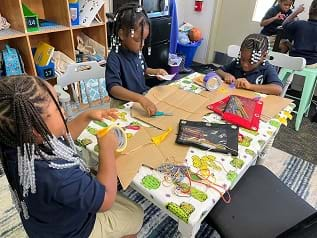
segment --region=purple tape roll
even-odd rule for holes
[[[212,71],[211,70],[204,78],[204,83],[205,87],[208,91],[212,91],[218,89],[221,84],[221,78],[216,72]]]

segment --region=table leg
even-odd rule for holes
[[[195,224],[194,226],[190,224],[187,224],[182,221],[179,221],[178,224],[178,230],[181,234],[183,238],[195,238],[195,236],[199,230],[200,228],[201,223]]]

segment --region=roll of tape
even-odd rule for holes
[[[213,71],[209,73],[203,78],[205,88],[209,91],[213,91],[219,88],[222,82],[220,76],[215,72]]]
[[[111,130],[113,131],[118,140],[118,147],[116,150],[117,152],[121,152],[124,151],[127,146],[127,136],[124,130],[120,127],[113,125],[106,128],[102,129],[97,132],[97,136],[100,137],[104,136],[105,135]]]

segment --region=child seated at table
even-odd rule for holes
[[[260,26],[264,28],[261,30],[261,34],[265,35],[269,37],[269,44],[273,47],[279,27],[282,26],[283,21],[292,13],[291,7],[293,7],[294,1],[295,0],[279,0],[274,2],[276,3],[268,10],[260,23]],[[279,48],[281,52],[285,53],[289,50],[291,43],[286,39],[282,39],[279,44]]]
[[[141,207],[121,195],[117,194],[117,177],[115,151],[118,146],[118,140],[114,133],[110,132],[105,136],[97,138],[99,146],[99,165],[96,177],[89,174],[86,165],[78,155],[72,138],[76,139],[92,120],[101,120],[105,118],[117,118],[115,109],[105,110],[93,110],[85,112],[66,124],[63,113],[63,109],[59,107],[55,90],[51,85],[40,79],[32,76],[23,75],[17,76],[5,77],[0,80],[0,161],[8,181],[13,201],[18,211],[28,237],[79,237],[102,238],[130,236],[136,237],[136,233],[140,230],[143,222],[143,211]]]
[[[133,3],[129,3],[122,6],[115,15],[113,28],[114,32],[111,38],[112,49],[108,57],[106,67],[106,77],[107,89],[111,96],[118,100],[131,101],[140,103],[149,115],[154,115],[157,109],[153,103],[143,95],[150,88],[145,85],[144,73],[154,75],[165,75],[168,73],[163,69],[154,69],[147,67],[142,53],[142,49],[144,45],[144,40],[149,36],[150,28],[150,23],[146,13],[141,7]]]
[[[278,76],[277,72],[269,62],[266,62],[266,57],[268,53],[268,40],[266,36],[259,34],[249,34],[244,40],[240,48],[240,53],[238,58],[229,64],[222,67],[215,72],[221,76],[225,83],[231,84],[235,84],[235,87],[238,88],[250,90],[266,94],[279,95],[281,94],[283,85]]]
[[[287,18],[283,24],[283,28],[288,35],[289,39],[293,41],[293,46],[289,54],[292,56],[302,57],[306,59],[306,63],[308,68],[317,68],[317,0],[313,0],[311,4],[309,11],[309,17],[308,21],[302,20],[294,21],[294,20],[298,14],[303,13],[304,9],[303,5],[301,5]]]

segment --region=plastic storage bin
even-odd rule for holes
[[[191,66],[192,64],[193,59],[195,55],[197,49],[201,44],[202,40],[194,42],[193,42],[186,44],[182,44],[178,42],[177,45],[177,53],[185,55],[185,63],[184,65],[186,68]]]
[[[177,56],[178,55],[173,54],[169,54],[168,67],[169,65],[168,69],[168,73],[171,74],[175,74],[175,77],[172,79],[176,79],[180,69],[180,65],[182,60],[182,58]]]

